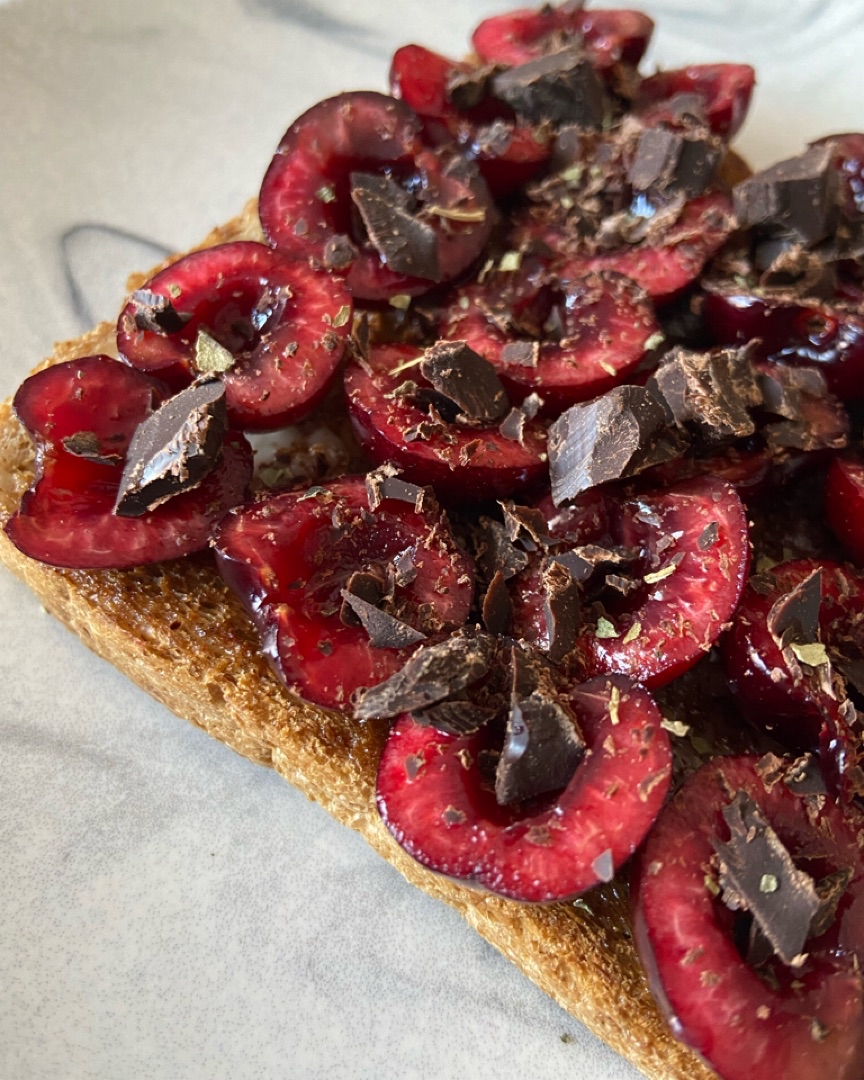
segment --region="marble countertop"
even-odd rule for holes
[[[270,772],[247,763],[155,704],[43,613],[25,588],[0,572],[0,1076],[13,1080],[324,1078],[524,1080],[632,1080],[637,1073],[550,1001],[450,911],[413,889],[350,833]],[[464,51],[472,24],[501,6],[484,0],[401,0],[186,0],[0,1],[0,397],[6,397],[57,338],[76,336],[98,319],[116,317],[127,275],[197,241],[252,196],[282,132],[304,107],[343,88],[384,88],[389,55],[410,39],[454,55]],[[754,113],[738,145],[757,166],[799,149],[809,136],[864,127],[864,9],[857,0],[665,0],[644,5],[660,24],[650,60],[666,65],[722,58],[754,62],[761,72]]]

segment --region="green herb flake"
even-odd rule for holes
[[[661,331],[657,331],[647,338],[644,344],[645,351],[651,351],[657,348],[665,342],[665,336]]]
[[[199,330],[195,343],[194,351],[193,364],[197,371],[203,373],[221,373],[229,370],[235,365],[235,357],[231,352],[203,330]]]
[[[665,730],[678,737],[684,737],[690,732],[690,726],[680,721],[670,720],[664,717],[661,721],[661,727]]]
[[[776,876],[772,874],[766,873],[761,876],[759,888],[761,893],[766,894],[771,894],[777,891],[779,887],[779,882]]]
[[[328,185],[323,185],[314,193],[316,198],[325,203],[331,203],[336,201],[336,195],[332,188]]]
[[[619,708],[621,696],[619,686],[612,685],[611,689],[609,710],[611,723],[616,727],[620,721]]]
[[[172,283],[167,286],[169,294],[175,299],[179,297],[182,293],[181,288],[177,285]]]
[[[581,164],[574,164],[563,170],[559,174],[559,178],[566,183],[579,183],[584,175],[584,166]]]
[[[332,324],[335,327],[340,327],[345,325],[349,320],[351,316],[351,306],[346,304],[346,305],[341,306],[337,314],[333,317]]]
[[[611,639],[620,637],[613,623],[601,615],[597,622],[595,632],[596,637],[602,639]]]
[[[469,223],[476,223],[483,222],[486,217],[486,212],[484,208],[470,209],[461,209],[457,207],[446,207],[434,205],[426,208],[426,212],[448,220]]]
[[[704,877],[704,883],[707,890],[712,896],[716,897],[720,895],[720,887],[711,874],[706,874]]]
[[[420,363],[424,358],[425,354],[420,354],[420,355],[410,360],[406,361],[389,371],[390,376],[397,375],[404,371],[414,367]]]
[[[622,640],[622,644],[629,644],[638,638],[642,629],[641,623],[637,620],[630,627]]]
[[[411,297],[406,294],[397,294],[390,298],[389,301],[390,306],[403,311],[408,309],[411,303]]]
[[[799,661],[809,666],[814,667],[829,663],[829,659],[824,644],[820,642],[808,644],[803,644],[791,643],[790,649]]]
[[[520,270],[522,259],[522,255],[521,251],[507,251],[501,258],[498,265],[499,272],[514,272]]]

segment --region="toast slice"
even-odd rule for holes
[[[0,561],[31,588],[43,605],[87,645],[180,717],[191,721],[245,757],[274,769],[344,824],[355,829],[411,882],[455,908],[474,928],[571,1013],[649,1077],[659,1080],[708,1080],[714,1074],[671,1035],[651,995],[631,940],[626,883],[619,879],[591,894],[590,910],[565,903],[536,907],[483,895],[423,870],[395,843],[381,823],[374,805],[375,770],[386,732],[384,724],[359,725],[350,718],[302,703],[281,685],[260,652],[256,633],[237,600],[223,583],[208,554],[126,571],[67,571],[54,569],[23,557],[0,530]],[[30,440],[6,403],[0,404],[0,524],[5,523],[31,480],[33,456]],[[113,324],[104,323],[79,338],[59,344],[43,366],[98,352],[116,354]],[[232,239],[260,239],[255,202],[251,202],[239,217],[212,232],[202,247]],[[149,277],[151,271],[130,280],[133,289]]]

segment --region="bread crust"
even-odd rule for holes
[[[572,1014],[652,1080],[708,1080],[715,1075],[672,1036],[651,995],[632,942],[626,881],[622,877],[588,895],[584,904],[525,905],[477,892],[426,871],[398,846],[380,822],[374,802],[375,774],[387,727],[382,723],[357,724],[351,718],[304,704],[283,687],[260,652],[256,633],[241,606],[223,583],[209,554],[123,571],[74,571],[54,569],[23,556],[0,530],[0,561],[31,588],[45,608],[93,650],[180,717],[192,722],[245,757],[273,768],[338,820],[356,830],[411,883],[455,908],[475,929]],[[31,442],[6,402],[0,405],[0,524],[5,524],[31,481],[33,456]],[[95,353],[116,354],[114,324],[104,323],[75,340],[62,342],[40,367]],[[237,239],[261,239],[254,200],[236,219],[214,230],[199,247]],[[154,271],[130,277],[129,288],[138,288]]]

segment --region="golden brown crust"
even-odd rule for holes
[[[456,908],[470,924],[557,1001],[648,1076],[657,1080],[710,1080],[713,1074],[671,1036],[650,994],[632,943],[625,884],[617,881],[587,896],[587,905],[528,906],[480,894],[425,871],[400,849],[383,827],[374,806],[375,771],[385,731],[381,724],[359,725],[345,717],[301,703],[281,686],[258,649],[256,635],[238,602],[222,583],[208,554],[128,571],[63,571],[44,566],[21,555],[0,530],[0,561],[29,586],[47,609],[98,653],[183,719],[188,719],[244,756],[272,767],[343,823],[357,830],[412,883]],[[32,455],[29,441],[7,403],[0,406],[0,523],[6,521],[29,483]],[[114,326],[106,323],[76,340],[59,344],[46,365],[97,352],[114,353]],[[231,239],[259,238],[254,201],[232,222],[214,231],[203,246]],[[138,287],[150,274],[131,277],[130,287]]]

